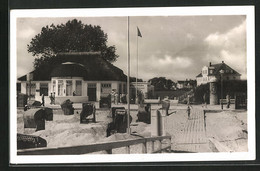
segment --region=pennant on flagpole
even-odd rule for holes
[[[142,37],[141,33],[138,27],[137,26],[137,30],[138,34],[136,34],[140,37]]]

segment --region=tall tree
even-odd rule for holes
[[[148,81],[152,83],[150,84],[153,85],[156,91],[157,90],[170,90],[175,83],[171,80],[169,79],[164,78],[166,77],[155,77],[151,79]]]
[[[33,54],[36,58],[34,62],[34,66],[36,69],[43,65],[48,65],[49,63],[56,54],[62,52],[71,52],[96,51],[100,51],[103,58],[110,62],[114,62],[118,57],[116,50],[115,46],[107,46],[107,34],[103,32],[100,26],[95,26],[84,24],[76,19],[69,21],[65,24],[61,24],[56,26],[53,24],[49,26],[48,25],[42,28],[41,32],[35,36],[27,46],[27,51]]]

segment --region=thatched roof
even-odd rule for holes
[[[73,52],[71,53],[62,53],[58,54],[55,58],[57,58],[60,62],[53,68],[49,75],[38,74],[33,77],[33,80],[50,80],[51,77],[60,77],[73,76],[82,77],[86,80],[91,81],[126,81],[126,76],[121,69],[118,68],[112,64],[108,62],[102,58],[100,53],[96,52]],[[19,78],[17,79],[21,81],[26,81],[26,75]]]
[[[65,62],[67,63],[63,63],[57,67],[53,69],[50,75],[52,77],[82,77],[86,78],[87,74],[87,70],[84,65],[78,64],[79,63],[69,62]]]

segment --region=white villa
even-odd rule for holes
[[[197,87],[198,86],[202,84],[206,84],[212,80],[218,80],[221,78],[221,74],[220,71],[223,70],[223,75],[222,79],[225,80],[240,80],[241,74],[240,74],[222,61],[222,63],[215,64],[211,64],[211,62],[209,62],[209,66],[204,66],[200,74],[196,76],[197,83]]]

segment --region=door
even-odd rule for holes
[[[40,95],[44,94],[44,96],[48,96],[48,83],[40,83]]]
[[[90,83],[92,84],[88,84],[88,89],[87,93],[89,101],[96,101],[96,84],[94,83]]]

